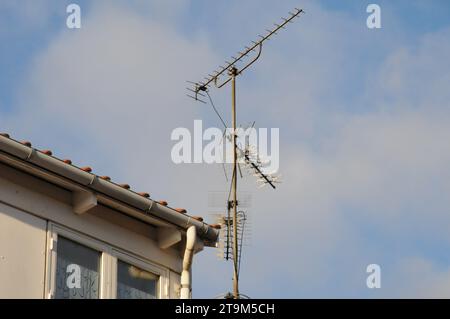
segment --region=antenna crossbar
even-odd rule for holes
[[[277,35],[277,33],[280,29],[284,29],[286,25],[296,18],[305,11],[302,9],[295,8],[295,12],[289,12],[290,17],[286,18],[281,18],[283,22],[280,24],[274,24],[275,28],[271,30],[266,29],[267,33],[266,35],[259,35],[260,39],[257,41],[252,41],[252,45],[248,46],[245,46],[245,50],[238,52],[240,56],[234,57],[233,56],[231,61],[225,61],[226,65],[224,66],[220,66],[218,70],[213,71],[214,75],[210,74],[201,81],[193,83],[194,85],[193,91],[196,93],[194,97],[190,96],[197,100],[197,94],[201,91],[206,91],[209,86],[213,83],[218,87],[221,87],[230,81],[231,77],[230,76],[227,80],[220,84],[218,83],[218,79],[228,70],[232,69],[239,62],[253,51],[254,52],[258,52],[257,57],[245,66],[239,70],[237,76],[241,73],[246,69],[258,59],[261,53],[262,49],[262,44],[266,41],[270,39],[273,35]]]

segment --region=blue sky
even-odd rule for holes
[[[0,1],[0,130],[9,132],[14,138],[32,140],[37,147],[51,148],[57,156],[72,158],[76,163],[92,165],[98,174],[112,175],[115,180],[128,182],[135,188],[209,218],[208,192],[228,189],[219,165],[174,165],[170,159],[170,131],[179,126],[192,128],[194,119],[204,119],[205,125],[220,126],[211,110],[185,98],[185,80],[194,80],[208,73],[294,7],[303,7],[307,13],[264,47],[262,60],[238,80],[238,116],[242,124],[256,120],[257,127],[280,127],[281,172],[285,181],[275,193],[268,189],[258,190],[251,176],[241,180],[242,189],[252,193],[252,245],[247,248],[242,270],[242,292],[254,297],[450,297],[450,238],[449,234],[450,148],[447,137],[450,133],[449,85],[450,81],[450,4],[446,1],[214,1],[92,1],[76,1],[82,8],[82,30],[68,30],[65,25],[67,1],[38,0]],[[231,265],[217,259],[213,250],[206,250],[195,258],[194,293],[195,297],[211,297],[231,289]],[[365,266],[377,262],[382,268],[382,289],[367,290]],[[366,6],[373,2],[381,6],[382,27],[379,31],[366,28]],[[229,89],[211,92],[218,106],[228,120]]]
[[[1,52],[0,66],[2,71],[0,81],[2,108],[7,109],[12,107],[14,97],[17,93],[15,89],[23,76],[27,73],[27,69],[35,54],[46,47],[55,35],[60,32],[66,18],[65,8],[72,1],[37,1],[53,7],[41,17],[31,18],[15,8],[19,6],[28,6],[27,1],[21,1],[12,6],[7,4],[11,0],[2,0],[4,9],[0,13],[1,24],[7,31],[2,32],[2,40],[4,47]],[[384,20],[385,28],[392,23],[405,32],[404,44],[413,41],[420,35],[435,31],[448,25],[448,17],[450,13],[450,7],[445,0],[423,1],[398,1],[378,1],[388,12],[392,21]],[[188,36],[196,32],[203,32],[207,30],[211,41],[215,41],[214,45],[219,45],[223,54],[228,54],[227,47],[237,47],[248,40],[248,36],[244,37],[238,33],[228,32],[222,24],[233,23],[226,14],[226,22],[219,18],[222,12],[230,10],[229,7],[234,8],[235,4],[221,0],[213,6],[206,1],[200,0],[189,2],[178,20],[173,22],[177,28]],[[359,20],[362,24],[366,18],[365,9],[371,1],[366,1],[344,0],[346,1],[317,1],[327,10],[349,14],[352,19]],[[252,4],[253,9],[242,13],[251,21],[254,15],[262,11],[272,12],[266,8],[278,8],[280,14],[299,4],[299,1],[285,1],[281,4],[272,4],[268,1],[264,1],[259,4]],[[139,0],[130,5],[139,8],[147,8],[142,13],[151,18],[159,20],[158,11],[139,3]],[[76,1],[83,9],[83,14],[89,14],[93,1]],[[237,39],[231,43],[221,40],[223,35]],[[33,23],[34,19],[43,21]],[[41,13],[37,9],[36,16]],[[125,1],[115,1],[123,4]]]
[[[2,32],[2,42],[4,47],[1,52],[0,96],[3,110],[11,108],[21,79],[26,76],[28,68],[36,53],[46,48],[52,39],[61,30],[67,16],[64,9],[72,1],[38,1],[52,8],[43,13],[37,9],[35,13],[26,13],[16,7],[29,5],[26,0],[13,5],[7,5],[14,1],[4,0],[2,5],[5,9],[0,12],[1,25],[7,30]],[[221,19],[221,12],[234,10],[237,4],[224,1],[209,5],[207,1],[200,0],[187,3],[176,21],[171,21],[176,28],[187,36],[207,30],[207,35],[215,46],[219,47],[224,55],[228,55],[227,48],[240,48],[241,43],[246,43],[252,35],[244,36],[239,33],[226,31],[234,24],[227,14]],[[416,40],[421,35],[438,30],[447,26],[450,7],[446,1],[377,1],[387,12],[389,19],[383,19],[384,28],[394,25],[396,29],[401,30],[403,38],[400,43],[408,44]],[[363,1],[348,0],[344,1],[317,1],[324,9],[348,15],[352,19],[363,24],[366,18],[365,9],[371,1]],[[264,15],[270,17],[271,12],[267,8],[277,8],[280,14],[299,4],[297,1],[285,1],[281,4],[272,4],[268,1],[264,1],[257,4],[253,3],[246,8],[251,9],[238,14],[242,19],[252,21],[255,15],[267,11]],[[143,4],[138,1],[131,1],[131,6],[139,9],[146,8],[141,13],[150,19],[164,19],[166,14],[158,17],[158,10],[152,10],[152,5]],[[83,9],[83,14],[88,14],[94,1],[77,1]],[[365,52],[365,59],[371,59],[373,52]],[[115,1],[126,6],[125,1]],[[260,30],[256,22],[255,30]],[[229,37],[236,40],[225,41]],[[367,32],[368,37],[373,36]],[[231,25],[226,28],[225,24]]]

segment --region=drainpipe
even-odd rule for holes
[[[192,276],[191,269],[194,253],[194,248],[196,241],[197,232],[195,226],[190,226],[186,233],[186,247],[183,260],[183,268],[181,276],[181,288],[180,299],[191,299],[192,295],[192,286],[191,282]]]

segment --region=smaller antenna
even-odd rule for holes
[[[259,178],[264,182],[259,187],[263,187],[268,184],[274,189],[276,189],[274,183],[281,183],[281,180],[279,179],[279,175],[269,174],[264,172],[263,167],[266,163],[262,161],[254,146],[246,145],[244,149],[238,145],[236,145],[237,152],[239,158],[243,160],[246,165],[250,170],[254,172],[254,176]],[[232,136],[227,134],[226,135],[226,130],[222,138],[222,143],[224,135],[228,141],[232,143]],[[255,125],[254,121],[251,126],[249,124],[244,130],[253,129]],[[241,177],[242,179],[242,174],[239,162],[238,165]],[[228,182],[228,178],[224,167],[225,176]]]
[[[279,177],[273,174],[268,174],[263,171],[262,164],[260,157],[252,147],[247,147],[244,151],[238,147],[237,148],[240,157],[243,157],[246,165],[254,172],[254,176],[259,178],[258,181],[262,181],[262,185],[259,185],[262,187],[268,184],[274,189],[276,189],[274,184],[280,182]]]
[[[223,191],[215,191],[208,194],[208,207],[215,212],[211,214],[216,223],[221,224],[221,233],[220,240],[218,244],[218,252],[217,256],[226,260],[233,260],[234,256],[233,252],[234,246],[234,230],[233,219],[230,213],[232,203],[227,198],[229,194]],[[242,258],[242,252],[243,246],[248,246],[251,241],[251,215],[250,210],[252,198],[252,192],[240,191],[238,205],[239,207],[237,223],[237,231],[238,253],[238,267]],[[224,202],[228,208],[225,214],[223,211]],[[238,275],[240,271],[240,267],[238,269]]]

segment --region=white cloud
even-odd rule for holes
[[[7,123],[17,129],[20,123],[28,123],[22,127],[22,134],[27,135],[25,127],[29,127],[30,134],[38,141],[40,137],[33,131],[38,127],[47,127],[59,131],[65,136],[76,136],[81,131],[86,138],[79,142],[87,150],[101,150],[107,154],[98,156],[105,159],[113,156],[117,161],[140,169],[133,172],[126,171],[128,179],[140,179],[143,172],[148,176],[159,175],[161,163],[167,163],[170,159],[170,132],[175,126],[189,125],[198,113],[199,106],[185,97],[186,79],[200,76],[195,66],[210,61],[212,54],[206,43],[198,39],[186,39],[179,36],[168,26],[150,21],[126,8],[107,5],[96,9],[86,17],[81,30],[63,30],[47,49],[38,56],[28,82],[22,92],[20,107]],[[56,147],[65,152],[71,149],[62,139],[58,139]],[[126,156],[119,160],[117,153]]]
[[[396,298],[450,298],[450,268],[436,265],[432,260],[421,257],[406,257],[399,260],[395,265],[392,274],[396,276],[395,280],[398,285],[393,285],[388,282],[389,296]]]

